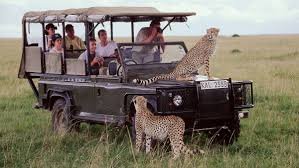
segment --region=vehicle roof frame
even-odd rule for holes
[[[62,23],[63,37],[65,41],[65,22],[84,23],[85,27],[85,32],[86,48],[89,55],[89,36],[100,23],[102,24],[105,22],[110,22],[110,26],[111,40],[115,39],[114,38],[113,29],[113,22],[131,22],[131,40],[134,44],[134,22],[147,22],[158,18],[161,22],[168,21],[166,25],[163,30],[167,28],[172,22],[186,22],[188,17],[197,14],[193,12],[168,13],[159,11],[155,8],[149,7],[92,7],[90,8],[69,9],[63,10],[58,10],[38,11],[28,12],[24,14],[22,21],[23,27],[23,50],[22,59],[19,71],[18,78],[26,78],[25,69],[24,70],[25,60],[25,46],[28,46],[27,34],[26,29],[26,23],[42,23],[42,28],[44,31],[45,23]],[[91,68],[87,63],[87,75],[91,75]],[[45,50],[45,35],[43,30],[43,44],[42,48]],[[63,47],[64,51],[66,50],[65,45]],[[97,22],[96,26],[92,25]],[[71,16],[76,16],[72,19]],[[62,63],[65,65],[65,62]],[[65,71],[64,69],[61,71]]]

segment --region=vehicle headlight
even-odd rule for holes
[[[173,102],[175,106],[179,106],[182,105],[183,101],[182,97],[179,95],[175,95],[173,99]]]

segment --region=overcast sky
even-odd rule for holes
[[[202,35],[208,27],[220,27],[222,35],[230,35],[235,33],[242,34],[288,34],[299,33],[299,0],[212,0],[158,0],[150,0],[146,1],[136,0],[108,0],[51,0],[47,1],[41,0],[0,0],[0,37],[21,37],[21,18],[26,11],[39,10],[75,8],[98,6],[146,6],[155,7],[159,10],[165,12],[196,12],[197,15],[189,18],[187,25],[185,23],[172,26],[173,31],[168,30],[166,33],[169,35]],[[121,29],[119,36],[128,36],[130,31],[127,27]]]

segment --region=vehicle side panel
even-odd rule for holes
[[[95,84],[96,96],[96,109],[97,113],[107,114],[112,115],[118,115],[123,114],[124,116],[126,109],[124,109],[125,104],[129,102],[124,102],[125,96],[127,94],[148,94],[150,93],[155,94],[155,89],[150,88],[138,87],[135,86],[122,83],[97,83]],[[127,100],[127,101],[131,101],[132,96]]]
[[[85,83],[70,82],[54,81],[50,81],[42,80],[40,81],[39,82],[39,91],[43,93],[42,99],[47,100],[44,102],[50,102],[50,98],[52,93],[55,92],[59,92],[64,93],[62,92],[67,92],[69,93],[72,100],[72,104],[76,106],[76,111],[81,111],[96,112],[95,103],[94,84],[93,82]],[[50,105],[49,103],[48,106]]]

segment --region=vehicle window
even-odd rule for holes
[[[70,23],[66,22],[65,25],[65,44],[66,50],[65,57],[68,58],[78,59],[81,54],[86,50],[85,35],[85,28],[83,23]]]
[[[43,46],[43,34],[42,25],[39,23],[27,23],[26,26],[27,41],[29,46],[37,46],[42,48]]]
[[[102,23],[104,24],[100,24],[94,29],[94,33],[93,31],[95,37],[94,37],[98,42],[100,41],[98,35],[99,30],[103,30],[102,29],[106,30],[108,39],[110,42],[110,32],[111,34],[110,29],[111,31],[110,24],[107,22]]]
[[[179,61],[184,57],[186,53],[183,46],[179,44],[171,45],[164,45],[164,52],[162,48],[162,46],[147,44],[143,44],[145,45],[133,46],[122,46],[120,49],[121,55],[122,53],[122,58],[127,65],[134,64],[146,64],[161,63],[159,64],[168,63],[175,63]]]
[[[161,63],[166,63],[175,62],[180,60],[184,57],[186,53],[183,47],[179,45],[170,45],[166,47],[165,48],[165,49],[163,53],[161,53]]]
[[[72,35],[76,37],[77,38],[81,39],[84,43],[84,44],[86,47],[85,40],[86,42],[85,37],[85,27],[83,23],[73,23],[67,22],[66,21],[65,26],[69,27],[68,30],[72,27],[72,29],[75,31],[69,34]],[[67,47],[67,49],[74,48],[72,49],[83,48],[78,44],[73,44],[73,45],[73,47],[68,46],[71,45],[72,45],[71,42]],[[66,33],[65,35],[67,38],[68,34],[67,29],[66,31],[65,29]],[[75,42],[77,41],[72,41]]]
[[[131,41],[131,40],[130,36],[128,39],[128,35],[132,34],[131,33],[131,24],[127,23],[119,22],[114,22],[113,25],[113,31],[114,41],[117,42],[126,42]],[[110,33],[110,31],[108,32]],[[110,38],[110,34],[109,35]]]

